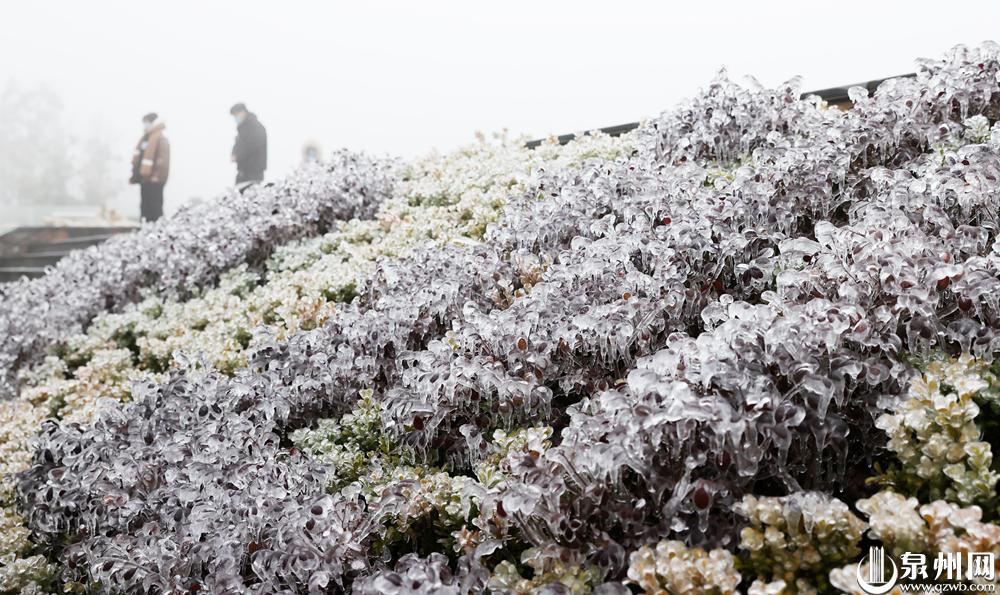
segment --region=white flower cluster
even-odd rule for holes
[[[51,584],[56,572],[56,567],[48,562],[43,556],[18,557],[14,554],[0,556],[0,593],[17,593],[21,595],[33,595],[52,592]]]
[[[982,521],[982,510],[977,506],[964,507],[941,499],[922,506],[915,497],[906,497],[891,491],[881,491],[870,498],[857,501],[857,509],[868,515],[871,536],[881,541],[894,553],[900,554],[906,551],[931,553],[944,552],[960,553],[975,552],[994,552],[1000,565],[1000,525]]]
[[[786,585],[796,585],[794,592],[813,591],[824,588],[826,575],[830,569],[854,559],[859,553],[858,545],[866,526],[843,502],[820,493],[799,493],[783,498],[746,496],[736,507],[737,512],[747,518],[750,524],[741,530],[739,548],[747,553],[744,571],[759,581],[775,582],[780,580]]]
[[[23,519],[15,512],[14,499],[14,479],[16,474],[27,470],[33,457],[34,437],[43,420],[48,416],[47,410],[28,401],[10,400],[0,400],[0,593],[16,592],[47,580],[53,572],[44,557],[30,554],[29,530],[23,525]]]
[[[908,394],[893,411],[880,417],[875,424],[889,436],[888,447],[899,459],[902,468],[888,474],[887,481],[906,493],[918,495],[926,500],[944,499],[966,505],[975,503],[989,505],[997,500],[996,486],[1000,475],[992,469],[993,455],[990,444],[982,439],[982,431],[975,421],[982,410],[974,399],[995,383],[986,365],[966,354],[954,361],[932,361],[922,376],[912,383]]]
[[[0,503],[10,503],[13,488],[12,479],[14,475],[27,469],[32,459],[34,444],[33,439],[43,421],[48,415],[47,411],[27,401],[10,400],[12,401],[0,401]]]
[[[21,518],[7,510],[0,508],[0,593],[20,593],[27,594],[44,592],[55,573],[55,568],[42,555],[30,555],[29,531],[24,527]]]
[[[735,593],[742,576],[736,569],[734,557],[729,551],[716,549],[708,552],[699,548],[689,548],[679,541],[661,541],[653,548],[644,546],[631,554],[628,575],[629,580],[650,594],[664,595],[668,593],[687,593],[728,594]]]
[[[326,466],[332,488],[341,487],[358,479],[370,485],[373,480],[366,472],[369,467],[379,464],[392,455],[390,451],[392,445],[385,440],[380,431],[379,418],[379,404],[373,399],[371,390],[363,390],[361,396],[354,409],[339,419],[321,419],[314,429],[302,428],[292,433],[290,438],[297,447],[309,453],[313,458]],[[400,462],[397,456],[392,458],[391,464]]]
[[[859,500],[855,506],[869,517],[869,535],[883,544],[889,552],[899,556],[906,552],[924,554],[929,560],[938,553],[957,554],[964,558],[970,551],[994,555],[994,575],[1000,578],[1000,525],[982,521],[982,510],[977,506],[964,507],[940,499],[922,506],[915,497],[907,497],[891,491],[882,491],[867,499]],[[857,565],[850,565],[830,572],[830,583],[843,592],[861,595],[865,594],[856,579]],[[975,582],[999,585],[998,580],[988,581],[978,577]],[[902,593],[898,586],[892,593]],[[933,576],[929,576],[927,582],[933,582]]]
[[[557,552],[547,552],[536,549],[528,549],[521,555],[520,562],[525,568],[530,569],[530,578],[525,578],[518,570],[516,565],[509,561],[503,561],[494,568],[488,586],[491,592],[502,594],[512,594],[554,592],[581,595],[592,593],[601,585],[602,570],[598,567],[584,564],[577,560],[568,562],[558,553],[558,548],[551,548]]]
[[[498,429],[493,434],[488,454],[474,465],[475,476],[485,487],[494,487],[502,481],[510,477],[512,471],[518,464],[518,460],[526,456],[537,460],[551,445],[552,428],[548,426],[539,426],[521,429],[511,432]]]

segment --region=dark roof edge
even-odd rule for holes
[[[851,85],[829,88],[800,94],[803,99],[809,96],[815,95],[832,105],[840,105],[850,102],[849,89],[858,86],[866,88],[871,95],[881,83],[892,78],[910,78],[915,77],[916,73],[909,73],[901,75],[894,76]],[[618,136],[639,127],[639,122],[633,122],[597,129],[600,131],[611,136]],[[576,134],[564,134],[557,137],[559,144],[566,144],[575,138]],[[536,139],[525,144],[527,148],[532,149],[541,145],[546,139]],[[589,131],[584,133],[589,134]]]

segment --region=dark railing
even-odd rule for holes
[[[848,92],[850,88],[860,86],[866,88],[869,94],[873,93],[881,83],[892,78],[907,78],[916,77],[914,72],[893,77],[889,77],[856,84],[807,92],[802,94],[802,98],[814,95],[818,96],[832,106],[844,108],[849,108],[851,103]],[[600,128],[599,131],[612,136],[618,136],[639,127],[638,122],[624,124]],[[557,137],[559,144],[565,144],[575,138],[576,134],[565,134]],[[526,147],[532,149],[542,144],[547,139],[539,139],[527,142]],[[585,135],[590,133],[585,131]]]
[[[134,227],[82,227],[25,227],[14,229],[0,236],[0,283],[17,280],[23,277],[37,277],[43,275],[47,267],[55,264],[71,251],[98,244],[117,234],[133,231]]]

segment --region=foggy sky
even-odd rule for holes
[[[936,57],[951,46],[997,37],[999,3],[964,6],[939,2],[701,2],[669,3],[508,1],[489,4],[470,2],[115,2],[61,0],[44,2],[3,2],[0,20],[0,86],[13,79],[23,84],[46,83],[60,94],[75,124],[101,123],[120,150],[123,205],[138,212],[138,190],[126,186],[131,149],[141,132],[140,116],[154,110],[164,119],[172,146],[172,170],[166,193],[166,211],[194,196],[210,198],[232,183],[235,171],[228,158],[235,132],[229,106],[243,100],[268,128],[270,144],[268,179],[278,178],[299,163],[303,143],[314,140],[326,151],[339,146],[412,157],[435,147],[445,151],[472,140],[474,132],[507,129],[535,137],[627,122],[654,115],[698,91],[722,65],[734,76],[753,74],[764,84],[775,85],[798,73],[809,90],[912,72],[914,57]]]

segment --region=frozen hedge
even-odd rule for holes
[[[186,207],[173,216],[144,227],[136,233],[117,236],[100,245],[71,253],[42,278],[3,285],[0,293],[0,397],[12,395],[16,368],[38,356],[40,349],[86,325],[97,313],[135,301],[146,287],[184,295],[216,279],[222,272],[240,263],[261,261],[277,246],[291,240],[325,231],[337,220],[370,216],[378,205],[391,194],[395,179],[393,162],[342,151],[334,154],[324,166],[310,166],[279,183],[256,186],[242,193],[231,191],[227,196],[192,207]]]
[[[58,580],[71,588],[131,592],[338,592],[384,593],[705,591],[808,592],[854,588],[843,566],[856,560],[863,532],[894,549],[920,544],[927,552],[996,547],[996,475],[991,470],[997,383],[992,358],[1000,347],[1000,248],[997,242],[1000,158],[1000,48],[988,44],[921,63],[916,78],[886,81],[872,97],[852,89],[852,111],[827,110],[816,98],[800,100],[794,83],[770,90],[717,79],[701,95],[639,128],[630,151],[537,170],[478,241],[431,247],[378,261],[373,274],[320,326],[281,337],[260,328],[243,367],[223,374],[198,357],[179,354],[163,378],[149,378],[132,388],[130,402],[105,401],[90,421],[44,421],[29,470],[18,476],[17,502],[37,551],[60,565]],[[211,279],[203,265],[180,258],[166,279]],[[96,314],[96,301],[84,309],[53,304],[52,320],[82,321]],[[355,162],[358,180],[386,180],[381,164]],[[922,459],[913,452],[929,443],[962,455]],[[873,461],[891,455],[897,466],[877,474]],[[952,413],[922,425],[938,402]],[[57,336],[53,330],[29,346],[36,350]],[[10,362],[30,354],[18,346]]]

